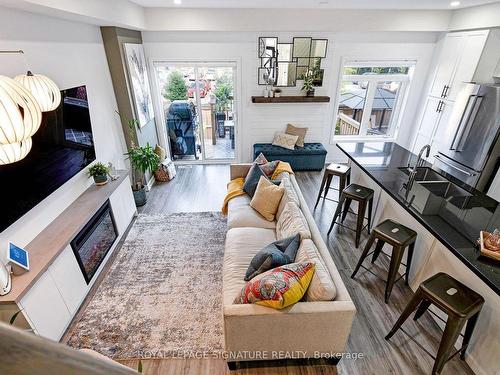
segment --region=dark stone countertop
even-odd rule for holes
[[[495,200],[476,190],[426,162],[423,167],[430,167],[453,183],[445,192],[442,188],[447,184],[425,182],[425,169],[421,169],[417,175],[416,181],[424,182],[423,184],[414,183],[408,195],[408,200],[404,199],[406,190],[402,185],[408,183],[408,163],[414,167],[417,156],[399,145],[391,142],[369,142],[365,143],[340,143],[336,146],[342,151],[358,166],[374,180],[386,192],[441,242],[460,260],[500,296],[500,261],[495,260],[481,255],[477,242],[481,229],[490,232],[497,228],[500,230],[500,204]],[[428,181],[437,179],[428,177]],[[428,175],[433,173],[427,170]]]

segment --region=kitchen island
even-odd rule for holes
[[[477,245],[480,230],[492,231],[496,228],[500,228],[500,203],[425,162],[416,170],[414,183],[409,182],[411,171],[417,160],[417,156],[399,145],[390,142],[342,143],[336,145],[349,159],[352,169],[352,181],[371,188],[375,191],[374,201],[373,226],[389,217],[417,231],[418,235],[410,273],[410,286],[415,291],[421,282],[438,272],[446,272],[483,296],[486,301],[470,345],[468,361],[477,374],[500,373],[500,363],[492,358],[497,358],[500,351],[500,297],[500,262],[482,256]],[[443,328],[443,323],[438,320],[438,324]],[[388,247],[384,252],[391,253]]]

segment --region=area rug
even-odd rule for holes
[[[139,215],[111,267],[78,321],[70,329],[67,344],[77,348],[90,348],[113,359],[188,357],[194,355],[215,355],[223,351],[222,278],[222,266],[226,228],[226,220],[220,213],[182,213],[167,215]]]

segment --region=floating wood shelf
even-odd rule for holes
[[[290,96],[270,97],[256,96],[252,96],[252,103],[323,103],[330,102],[330,96]]]

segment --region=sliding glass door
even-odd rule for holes
[[[158,86],[160,91],[165,130],[169,141],[171,156],[174,161],[230,161],[235,158],[236,144],[235,139],[237,123],[235,99],[235,95],[236,63],[208,63],[159,63],[155,64]]]

